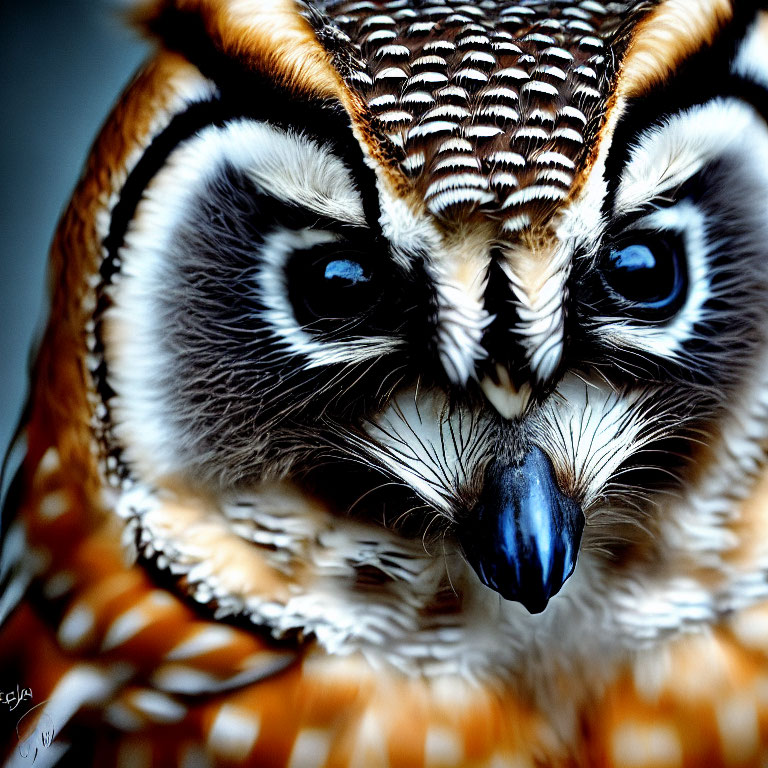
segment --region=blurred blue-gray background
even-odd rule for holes
[[[90,145],[115,99],[149,52],[149,47],[123,20],[126,4],[107,0],[0,0],[0,187],[0,451],[4,451],[17,424],[26,395],[29,349],[42,330],[47,312],[46,277],[47,254],[58,219],[76,183]]]

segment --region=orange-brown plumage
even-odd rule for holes
[[[431,630],[473,628],[474,611],[487,610],[491,623],[503,620],[488,607],[496,597],[461,570],[455,588],[450,569],[416,612],[412,643],[434,643],[433,658],[399,666],[367,644],[333,644],[312,628],[260,624],[244,612],[216,614],[224,600],[214,590],[204,598],[184,558],[212,563],[234,600],[284,611],[294,596],[326,585],[310,561],[285,563],[233,532],[232,524],[213,502],[219,489],[200,487],[200,478],[178,474],[154,478],[161,495],[147,528],[141,515],[118,516],[118,500],[125,487],[109,460],[120,438],[113,433],[99,365],[119,359],[121,325],[108,318],[117,291],[100,275],[114,202],[142,154],[186,104],[213,90],[208,70],[201,73],[194,60],[199,40],[175,39],[136,77],[102,130],[53,244],[51,319],[36,362],[25,434],[28,443],[15,519],[26,537],[25,557],[32,585],[0,633],[2,666],[34,691],[34,704],[54,718],[56,740],[82,748],[93,766],[244,766],[305,768],[459,766],[611,766],[615,768],[762,766],[768,743],[768,603],[754,583],[764,577],[766,509],[764,456],[756,458],[748,490],[735,500],[719,531],[736,542],[723,553],[706,558],[667,543],[676,508],[662,504],[631,541],[597,566],[607,581],[590,599],[597,615],[614,587],[637,575],[640,592],[670,577],[726,597],[706,619],[687,619],[614,656],[610,637],[569,656],[540,636],[516,662],[494,668],[492,650],[480,646],[478,666],[450,667]],[[377,165],[381,186],[427,220],[441,249],[442,269],[468,294],[487,278],[489,242],[501,245],[507,274],[535,310],[560,259],[550,205],[514,236],[503,234],[498,209],[473,200],[468,217],[446,205],[431,219],[422,193],[429,180],[411,176],[398,164],[406,158],[390,145],[368,101],[391,92],[350,85],[349,72],[337,73],[315,17],[305,18],[292,3],[179,2],[161,2],[149,13],[149,27],[167,36],[181,16],[200,20],[214,55],[271,81],[287,97],[345,110],[370,164]],[[578,202],[587,198],[627,99],[657,75],[638,77],[643,41],[629,43],[629,79],[622,86],[620,65],[606,82],[602,111],[595,108],[589,146],[564,156],[575,165],[564,191]],[[329,556],[319,541],[367,525],[296,482],[282,492],[310,527],[301,552]],[[373,564],[372,587],[360,578],[360,592],[387,606],[402,600],[379,562]],[[708,41],[725,22],[730,8],[697,3],[703,23],[690,34]],[[723,461],[721,442],[694,449],[693,485]],[[652,70],[668,74],[702,41],[689,38]],[[2,740],[7,765],[18,765],[18,735],[8,731]],[[190,548],[166,551],[149,535],[159,530]],[[670,0],[651,12],[637,29],[652,28],[654,13],[675,12],[681,3]],[[427,534],[412,546],[430,554]],[[613,52],[620,60],[633,27]],[[506,382],[517,396],[529,381]],[[740,602],[742,583],[755,590]],[[159,566],[158,555],[180,569]]]

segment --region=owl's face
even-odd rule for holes
[[[410,643],[438,631],[493,627],[497,655],[513,665],[497,637],[565,643],[557,628],[599,625],[633,645],[716,612],[734,600],[725,562],[736,544],[726,528],[735,496],[749,488],[767,434],[764,395],[768,284],[768,174],[765,96],[749,66],[760,32],[750,13],[721,3],[694,3],[698,17],[671,40],[668,32],[687,18],[683,4],[521,2],[521,7],[394,2],[313,5],[200,3],[197,11],[158,10],[150,23],[192,63],[180,65],[144,149],[132,159],[110,208],[90,339],[100,438],[119,513],[128,518],[141,556],[219,616],[245,614],[274,633],[314,634],[330,648]],[[722,586],[705,598],[696,579],[680,576],[701,571]],[[199,19],[219,36],[213,44],[199,38]],[[242,47],[247,31],[259,48]]]

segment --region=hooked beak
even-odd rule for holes
[[[537,447],[532,447],[519,464],[492,463],[487,470],[483,492],[460,537],[466,555],[482,582],[505,598],[522,603],[530,613],[542,613],[551,597],[557,594],[574,569],[584,524],[584,516],[579,505],[559,490],[549,458]]]

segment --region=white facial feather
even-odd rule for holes
[[[639,213],[653,204],[653,200],[668,195],[710,163],[720,159],[732,161],[743,175],[742,182],[746,189],[752,181],[768,195],[768,184],[759,168],[768,167],[768,134],[764,124],[751,107],[737,100],[717,98],[703,105],[679,112],[641,134],[633,146],[616,193],[615,203],[617,216]],[[692,201],[684,199],[673,205],[660,207],[636,220],[623,234],[630,234],[633,228],[654,232],[668,232],[678,234],[684,243],[688,288],[684,305],[668,323],[652,325],[627,318],[604,317],[595,319],[596,333],[612,345],[650,353],[673,361],[685,356],[684,343],[696,336],[695,324],[710,320],[703,305],[710,299],[724,296],[719,292],[732,290],[732,286],[725,280],[717,290],[712,288],[713,262],[723,244],[712,237],[712,222]],[[603,224],[596,213],[602,207],[593,199],[605,194],[604,184],[591,178],[602,174],[599,168],[590,175],[584,198],[565,212],[561,232],[574,234],[584,243],[599,243]],[[742,197],[745,205],[758,203],[734,189],[732,195]]]
[[[501,264],[516,300],[517,320],[513,328],[523,347],[535,379],[539,383],[548,381],[559,365],[563,353],[564,309],[566,298],[566,282],[569,274],[572,255],[572,242],[564,240],[551,257],[542,258],[539,254],[524,252],[515,248]],[[529,277],[532,273],[536,274],[535,280]]]
[[[120,193],[128,176],[145,153],[153,138],[157,136],[169,126],[174,117],[182,113],[192,105],[210,101],[217,93],[217,88],[214,82],[202,76],[196,67],[189,65],[185,67],[180,67],[167,84],[168,90],[168,99],[162,109],[158,109],[154,114],[146,137],[127,159],[123,168],[116,169],[111,179],[112,188],[107,207],[96,212],[96,221],[101,242],[108,237],[111,215],[120,197]]]
[[[483,228],[465,227],[458,233],[452,233],[444,238],[439,252],[432,254],[426,265],[428,274],[434,283],[437,301],[437,342],[441,363],[449,378],[457,384],[464,385],[474,376],[477,363],[486,357],[487,353],[481,343],[485,330],[493,319],[485,308],[484,295],[488,279],[491,240],[487,231]]]
[[[616,347],[629,347],[673,359],[682,353],[684,342],[695,337],[695,325],[705,318],[704,303],[715,294],[710,283],[712,272],[711,258],[718,244],[709,240],[707,233],[707,221],[704,212],[690,201],[684,200],[675,205],[660,209],[636,221],[637,229],[655,232],[668,232],[680,235],[687,260],[688,290],[684,304],[669,322],[662,325],[639,324],[630,319],[618,322],[613,318],[596,318],[597,334]],[[627,236],[631,238],[631,230],[626,230]]]
[[[450,519],[453,513],[457,492],[471,481],[466,473],[474,468],[474,464],[480,457],[477,452],[483,448],[484,424],[470,412],[459,409],[451,411],[446,397],[438,392],[419,392],[414,389],[401,392],[387,404],[371,423],[364,427],[371,441],[360,441],[359,446],[362,451],[417,493],[425,502]]]
[[[599,501],[607,485],[620,465],[652,437],[658,437],[659,429],[649,428],[647,412],[642,403],[650,397],[640,389],[618,392],[601,380],[589,380],[570,374],[562,380],[539,413],[533,419],[532,430],[536,440],[548,453],[563,485],[567,491],[580,499],[585,511]]]
[[[292,230],[281,228],[269,232],[253,261],[260,263],[257,275],[256,295],[267,308],[262,316],[275,335],[285,343],[285,355],[297,355],[306,360],[305,370],[331,365],[352,364],[374,359],[397,349],[402,342],[398,339],[390,337],[364,336],[337,341],[317,339],[310,330],[297,322],[288,294],[286,266],[291,255],[295,252],[340,240],[339,236],[332,232],[314,229]]]
[[[440,361],[449,378],[456,383],[465,384],[474,374],[477,363],[486,357],[486,353],[481,344],[483,334],[492,319],[484,307],[483,296],[487,282],[490,244],[486,234],[467,229],[464,237],[447,239],[430,218],[414,212],[402,201],[395,199],[383,184],[379,184],[382,230],[390,243],[393,260],[410,270],[414,268],[413,259],[418,255],[423,258],[425,270],[434,287],[437,304],[437,333]]]
[[[768,21],[765,13],[762,13],[752,25],[739,48],[733,62],[732,71],[742,77],[753,80],[764,87],[768,87],[768,46],[766,46],[766,31],[768,27]]]
[[[675,114],[661,124],[642,133],[633,148],[616,193],[615,205],[619,215],[632,213],[639,210],[655,198],[673,190],[702,169],[705,164],[721,157],[749,158],[749,164],[762,168],[768,160],[768,136],[763,122],[752,107],[738,100],[717,98],[706,103]]]
[[[416,256],[438,251],[440,243],[440,235],[433,221],[412,211],[407,202],[395,196],[383,182],[377,180],[377,190],[379,195],[380,223],[383,233],[390,245],[393,259],[402,269],[409,271],[413,269]]]
[[[511,420],[522,416],[530,401],[532,389],[528,383],[523,383],[519,388],[514,385],[505,366],[496,365],[496,381],[489,376],[484,377],[479,383],[482,390],[488,401],[504,419]]]
[[[470,286],[459,284],[441,274],[443,267],[438,267],[434,272],[438,305],[438,344],[441,364],[451,380],[463,385],[474,376],[476,364],[488,355],[481,344],[483,333],[492,320],[483,306],[482,298],[484,283],[480,280]]]
[[[157,493],[139,485],[122,497],[118,512],[131,522],[143,555],[177,578],[184,577],[192,598],[202,604],[215,602],[217,619],[241,615],[279,638],[297,631],[312,633],[327,652],[340,655],[360,654],[375,667],[433,679],[448,675],[476,684],[516,677],[519,682],[527,680],[541,696],[548,695],[545,669],[527,669],[525,661],[531,653],[551,652],[552,665],[567,659],[585,659],[599,645],[605,660],[620,652],[609,635],[596,631],[605,626],[601,601],[594,598],[594,566],[588,553],[583,557],[580,568],[545,614],[533,616],[518,604],[506,601],[481,584],[450,539],[426,548],[421,541],[404,538],[391,531],[330,513],[287,484],[272,484],[220,498],[218,506],[194,502],[187,506],[171,492]],[[435,599],[457,600],[457,610],[443,614],[434,612]],[[382,580],[360,590],[358,581],[368,572],[382,575]],[[238,537],[232,537],[233,524],[238,526]]]
[[[221,127],[210,126],[176,149],[147,187],[120,251],[121,270],[110,290],[114,305],[104,317],[108,336],[109,380],[117,395],[111,402],[116,437],[126,448],[126,459],[146,477],[158,477],[184,471],[178,461],[179,436],[167,415],[172,403],[159,378],[171,368],[161,345],[168,318],[163,318],[159,300],[164,294],[166,254],[171,251],[178,228],[189,217],[194,201],[227,163],[248,175],[263,193],[346,223],[359,225],[363,220],[362,205],[347,169],[331,151],[302,136],[249,120],[238,120]],[[287,235],[274,234],[266,249],[267,259],[260,278],[275,333],[309,358],[309,364],[357,360],[360,354],[373,356],[381,352],[381,341],[366,339],[359,344],[319,347],[299,328],[286,308],[287,298],[274,268],[286,259],[286,238],[323,238],[323,234]],[[387,350],[394,343],[385,339]]]

